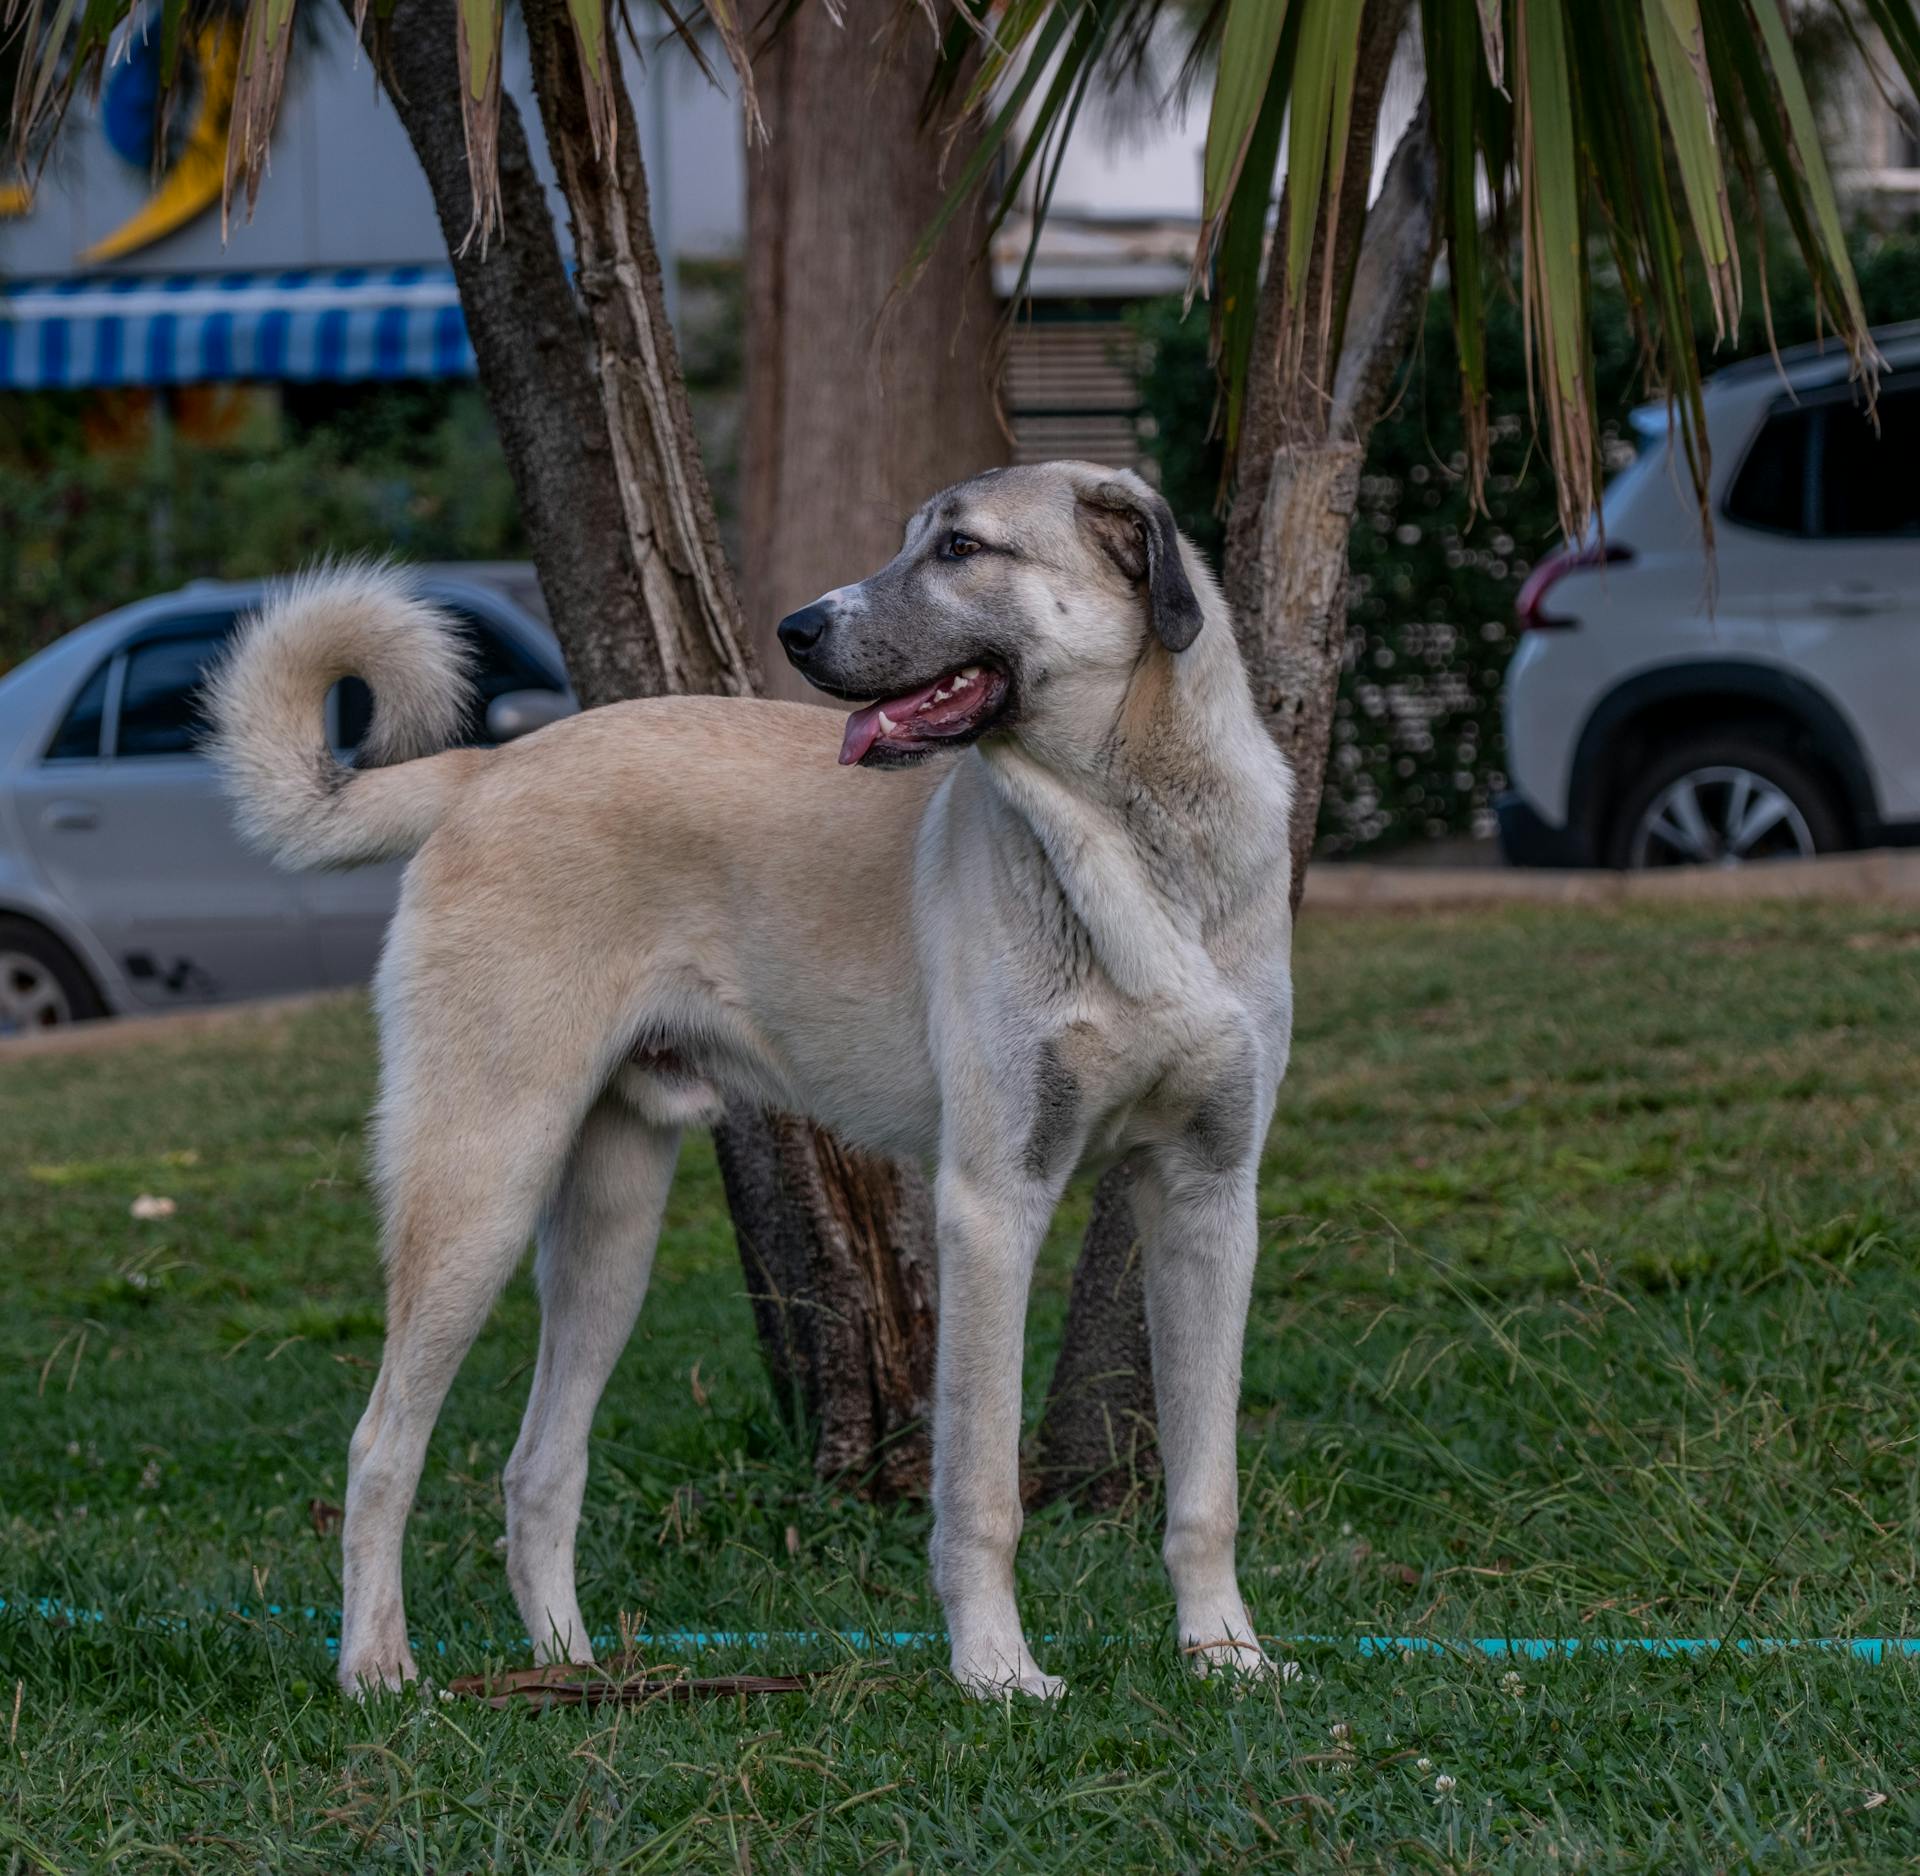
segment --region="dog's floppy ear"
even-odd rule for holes
[[[1081,504],[1089,528],[1101,547],[1132,581],[1145,580],[1151,625],[1157,637],[1172,652],[1184,651],[1195,641],[1205,617],[1184,565],[1174,516],[1165,498],[1134,475],[1106,479],[1081,493]]]

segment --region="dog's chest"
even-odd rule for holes
[[[1051,902],[1039,900],[1016,954],[1022,959],[1000,1013],[1002,1087],[1021,1104],[1026,1171],[1041,1178],[1062,1170],[1067,1156],[1098,1155],[1147,1140],[1190,1136],[1210,1152],[1257,1109],[1260,1087],[1276,1078],[1287,1052],[1291,1002],[1284,933],[1271,942],[1255,920],[1237,932],[1243,943],[1206,952],[1206,971],[1171,975],[1166,993],[1140,998],[1121,991],[1103,968],[1096,942],[1057,893]]]

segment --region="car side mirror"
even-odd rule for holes
[[[525,689],[500,694],[487,705],[485,723],[488,736],[494,743],[504,743],[521,737],[577,712],[578,706],[565,692],[546,689]]]

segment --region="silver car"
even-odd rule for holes
[[[198,751],[200,681],[237,623],[261,602],[262,584],[201,582],[117,611],[62,638],[0,680],[0,1036],[111,1014],[151,1011],[358,983],[369,977],[398,888],[400,864],[332,874],[288,874],[239,844],[209,764]],[[498,744],[576,708],[530,569],[491,566],[422,569],[421,588],[470,632],[478,657],[479,701],[466,740]],[[337,685],[327,701],[326,734],[343,759],[353,752],[368,721],[369,695],[356,678]]]
[[[1886,367],[1870,414],[1840,346],[1804,347],[1734,365],[1707,380],[1704,397],[1717,557],[1710,586],[1696,501],[1661,407],[1635,414],[1646,447],[1609,487],[1602,506],[1605,538],[1539,561],[1518,597],[1520,643],[1506,672],[1509,793],[1497,804],[1504,847],[1514,863],[1625,868],[1739,864],[1853,848],[1920,845],[1920,321],[1875,332]]]

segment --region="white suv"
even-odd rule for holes
[[[1839,345],[1793,351],[1748,361],[1715,375],[1704,388],[1717,562],[1709,574],[1691,482],[1660,407],[1635,414],[1644,447],[1606,491],[1601,542],[1544,559],[1519,594],[1520,642],[1506,676],[1509,793],[1497,803],[1502,847],[1514,864],[1626,867],[1735,863],[1857,847],[1920,843],[1920,321],[1875,334],[1888,368],[1879,381],[1876,431]]]

